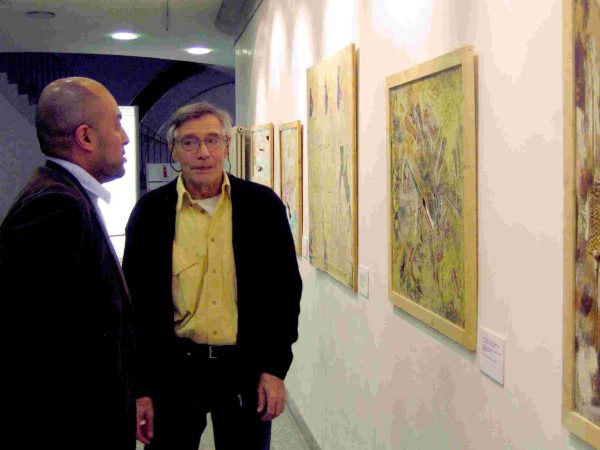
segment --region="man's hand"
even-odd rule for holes
[[[258,405],[257,412],[265,412],[261,418],[262,421],[269,421],[274,419],[282,413],[285,407],[286,395],[285,386],[283,380],[273,375],[267,373],[263,373],[260,378],[258,389]]]
[[[153,437],[154,433],[154,410],[152,401],[150,397],[142,397],[136,400],[137,414],[137,427],[136,436],[138,440],[144,444],[149,444]]]

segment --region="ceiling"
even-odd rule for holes
[[[109,54],[150,57],[190,61],[234,68],[234,42],[260,2],[237,0],[0,0],[0,52],[19,52],[24,51]],[[141,37],[132,41],[115,41],[108,34],[122,30],[141,33]],[[183,50],[193,46],[204,46],[214,50],[209,54],[194,56]],[[55,17],[48,19],[30,17],[25,14],[29,11],[49,11],[55,13]]]

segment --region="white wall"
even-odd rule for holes
[[[120,261],[122,262],[125,244],[125,231],[128,220],[138,199],[138,191],[139,177],[138,164],[139,156],[138,137],[139,133],[138,126],[138,106],[118,106],[122,116],[121,125],[129,137],[129,143],[124,147],[125,155],[125,173],[122,177],[103,184],[111,195],[109,205],[101,199],[97,200],[114,249]]]
[[[562,67],[562,1],[436,0],[404,1],[378,0],[265,0],[236,46],[236,96],[238,124],[249,126],[269,122],[279,123],[299,119],[306,125],[306,68],[354,41],[359,53],[358,101],[359,183],[359,263],[371,269],[370,299],[366,299],[346,289],[302,260],[301,267],[304,283],[299,343],[295,347],[295,361],[285,383],[322,449],[542,449],[589,448],[561,427],[563,166]],[[465,45],[474,45],[478,57],[479,133],[478,139],[479,325],[506,337],[505,385],[497,385],[479,371],[477,357],[391,305],[387,297],[388,202],[386,133],[385,77]],[[304,205],[305,236],[308,232],[308,206]],[[305,200],[307,195],[305,150]],[[277,159],[275,178],[279,178]]]
[[[11,205],[20,191],[25,185],[36,168],[44,163],[45,159],[40,151],[34,127],[12,106],[4,96],[0,94],[0,203],[0,222],[3,220]]]

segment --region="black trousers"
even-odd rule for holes
[[[256,410],[258,397],[257,390],[258,379],[244,370],[239,361],[235,347],[212,347],[196,344],[186,339],[178,339],[173,352],[172,364],[157,396],[153,399],[155,412],[154,437],[150,445],[145,446],[146,450],[198,450],[201,436],[207,424],[206,414],[211,412],[216,450],[268,450],[270,446],[271,422],[262,422]]]

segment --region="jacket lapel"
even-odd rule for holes
[[[61,176],[64,177],[69,184],[80,192],[87,202],[92,212],[92,214],[96,222],[96,226],[101,229],[105,244],[109,249],[112,256],[114,266],[118,273],[121,282],[121,286],[127,301],[131,306],[131,300],[129,292],[121,266],[117,255],[116,254],[103,220],[99,215],[98,209],[83,186],[79,182],[70,172],[61,166],[50,161],[46,161],[46,166],[47,168],[56,172]]]

